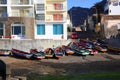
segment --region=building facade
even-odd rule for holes
[[[105,11],[109,12],[108,13],[102,17],[101,22],[102,28],[101,26],[102,30],[102,36],[104,33],[104,37],[109,39],[112,38],[120,38],[120,9],[119,11],[120,5],[120,0],[108,0],[108,2],[105,6]]]
[[[0,0],[0,38],[6,38],[21,39],[30,39],[34,38],[34,29],[32,29],[34,25],[30,23],[34,23],[34,8],[33,1],[31,0]],[[29,33],[30,30],[33,33]]]
[[[65,0],[59,0],[61,1],[55,0],[0,0],[0,38],[4,38],[21,39],[67,39],[67,28],[66,24],[67,16],[67,1]]]
[[[105,6],[105,11],[107,11],[108,15],[120,15],[120,10],[117,9],[120,9],[120,0],[108,0]]]
[[[36,16],[35,21],[35,39],[67,39],[67,0],[35,0],[35,18]]]

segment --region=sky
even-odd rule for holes
[[[89,8],[95,4],[97,2],[103,1],[101,0],[67,0],[68,2],[68,10],[74,6],[75,7],[80,7]]]

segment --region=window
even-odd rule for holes
[[[25,26],[22,25],[24,24],[13,24],[12,29],[12,35],[25,35]]]
[[[63,24],[53,24],[53,34],[57,35],[62,34],[63,34]]]
[[[120,30],[120,22],[118,25],[118,30]]]
[[[4,34],[4,30],[3,23],[0,23],[0,37],[1,39]]]
[[[108,2],[109,5],[111,5],[111,2]]]
[[[111,10],[109,10],[109,13],[111,13]]]
[[[7,1],[5,0],[0,0],[0,4],[7,4]]]
[[[37,35],[45,35],[45,25],[43,24],[38,24],[37,27]]]
[[[58,20],[57,21],[63,20],[63,14],[54,14],[53,16],[54,20]]]
[[[45,20],[45,15],[43,14],[37,14],[36,16],[36,20]]]
[[[63,4],[54,4],[55,11],[56,10],[62,10],[63,8]]]
[[[118,2],[114,1],[116,2],[113,2],[113,6],[118,6]]]
[[[37,11],[44,11],[44,4],[37,4]]]

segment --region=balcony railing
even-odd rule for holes
[[[60,7],[50,6],[46,6],[46,11],[66,11],[67,9],[67,7],[65,6]]]
[[[46,17],[45,21],[48,22],[64,22],[68,19],[65,17],[64,17],[60,19],[54,19],[54,18],[50,16],[46,16]]]
[[[30,0],[18,1],[20,0],[11,0],[11,4],[14,5],[31,5],[33,3],[30,3]]]
[[[46,2],[63,2],[67,0],[65,0],[46,0]]]
[[[7,12],[0,12],[0,21],[8,20],[8,16]]]
[[[20,13],[14,12],[13,11],[12,16],[17,17],[33,17],[33,13]]]
[[[0,12],[0,17],[8,17],[7,12]]]

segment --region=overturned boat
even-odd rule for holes
[[[31,59],[33,55],[34,54],[30,53],[20,50],[13,48],[12,49],[10,53],[11,56],[19,57],[20,58]]]
[[[4,49],[0,49],[0,56],[9,56],[10,52],[10,50]]]

